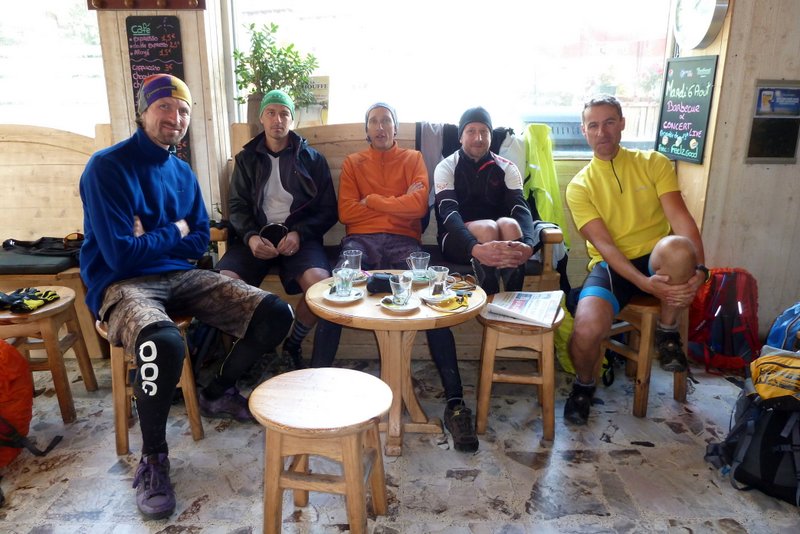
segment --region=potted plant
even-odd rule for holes
[[[247,25],[250,35],[250,49],[246,52],[238,49],[233,52],[235,74],[237,87],[240,93],[236,100],[240,103],[248,103],[248,123],[260,125],[258,118],[258,109],[264,94],[273,89],[282,89],[294,99],[296,109],[315,103],[315,98],[311,90],[310,76],[318,65],[316,57],[311,54],[302,55],[293,44],[278,46],[276,36],[278,25],[271,23],[258,28],[253,24]]]

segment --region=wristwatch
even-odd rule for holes
[[[705,282],[707,282],[710,280],[711,276],[710,270],[704,265],[702,264],[697,264],[695,268],[697,270],[695,271],[700,271],[704,273],[705,277]]]

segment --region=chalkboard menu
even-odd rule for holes
[[[700,57],[673,58],[668,60],[658,127],[658,134],[655,145],[657,150],[671,158],[696,163],[702,163],[715,78],[717,56],[704,56]]]
[[[129,56],[130,60],[131,78],[135,108],[137,95],[144,79],[150,75],[162,73],[173,75],[183,80],[184,78],[180,29],[178,17],[174,16],[127,16],[126,23]],[[186,162],[191,163],[189,135],[188,131],[177,147],[177,155]]]

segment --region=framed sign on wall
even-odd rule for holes
[[[698,57],[674,58],[667,61],[667,65],[655,149],[673,159],[677,159],[695,163],[702,163],[715,79],[717,56],[700,56]]]
[[[754,111],[746,160],[747,163],[796,163],[798,140],[800,129],[800,81],[769,81],[759,80],[756,84]]]

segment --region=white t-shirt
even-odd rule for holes
[[[265,186],[262,208],[267,217],[268,223],[284,223],[290,214],[290,210],[293,199],[292,195],[285,190],[280,179],[279,158],[270,154],[271,166],[271,174]]]

